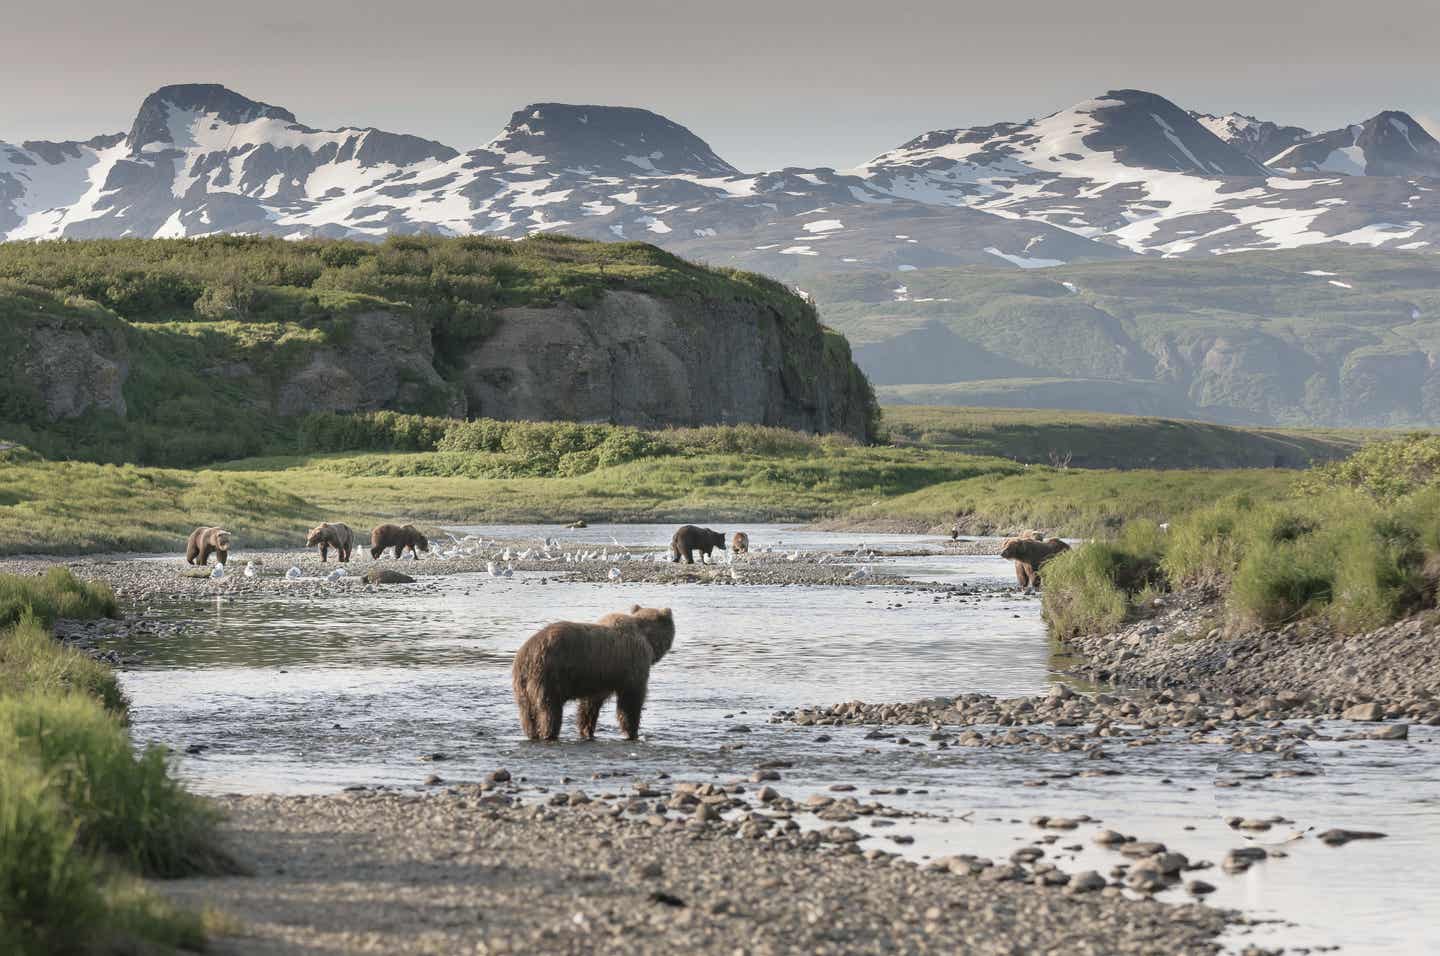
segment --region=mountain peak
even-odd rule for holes
[[[1219,115],[1190,111],[1190,115],[1212,133],[1258,162],[1265,162],[1301,140],[1312,135],[1310,131],[1296,126],[1285,126],[1250,115],[1237,112]]]
[[[1440,176],[1440,144],[1418,121],[1403,111],[1385,110],[1360,123],[1310,136],[1272,158],[1271,163],[1278,168],[1300,171],[1377,176]]]
[[[173,143],[170,121],[171,110],[215,115],[219,122],[237,125],[267,118],[295,124],[296,118],[289,110],[252,100],[219,84],[178,84],[161,87],[144,99],[130,132],[127,142],[132,150],[138,150],[150,143]]]
[[[716,155],[708,144],[683,126],[656,113],[640,108],[552,103],[535,103],[515,112],[503,132],[486,148],[504,154],[507,165],[530,165],[542,162],[566,168],[580,168],[633,175],[691,173],[712,176],[735,175],[739,171]]]

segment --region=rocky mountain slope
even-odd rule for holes
[[[854,343],[856,358],[877,386],[884,402],[1100,410],[1245,424],[1376,426],[1431,426],[1440,419],[1440,276],[1430,255],[1321,248],[1190,260],[1074,265],[1016,274],[989,269],[936,269],[899,276],[883,272],[839,276],[810,283],[821,312]]]
[[[1159,95],[1137,90],[1113,91],[1040,119],[926,133],[846,173],[827,168],[740,172],[686,128],[644,109],[540,103],[522,108],[489,144],[464,152],[415,136],[356,127],[323,132],[300,124],[291,113],[212,84],[163,87],[146,98],[127,133],[100,136],[83,143],[0,143],[0,238],[193,236],[221,232],[361,238],[407,233],[522,235],[556,230],[597,239],[642,238],[712,262],[743,264],[777,276],[986,262],[1004,268],[1124,258],[1139,253],[1179,256],[1323,244],[1428,249],[1440,229],[1440,199],[1430,179],[1440,174],[1436,142],[1407,114],[1388,111],[1348,129],[1318,135],[1236,114],[1218,117],[1189,113]]]
[[[396,238],[382,244],[221,237],[186,242],[118,241],[0,245],[0,435],[49,453],[170,464],[238,457],[284,446],[299,417],[309,413],[392,410],[454,417],[589,421],[652,427],[752,423],[868,438],[876,416],[873,396],[843,337],[821,326],[811,305],[782,286],[758,276],[705,269],[640,243],[606,245],[552,236],[523,240]]]

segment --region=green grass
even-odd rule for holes
[[[1228,623],[1234,627],[1274,627],[1295,622],[1324,621],[1343,634],[1371,630],[1435,605],[1440,568],[1440,476],[1415,471],[1406,493],[1376,496],[1363,480],[1356,486],[1309,476],[1296,481],[1288,495],[1235,494],[1178,515],[1165,535],[1136,539],[1141,524],[1133,522],[1116,538],[1089,543],[1046,566],[1044,607],[1049,622],[1062,634],[1110,631],[1130,614],[1138,598],[1156,584],[1165,588],[1210,587],[1220,595]],[[1376,462],[1422,461],[1433,438],[1418,436],[1376,455],[1366,448],[1351,468],[1338,469],[1339,474],[1363,477]],[[1158,569],[1157,576],[1141,579],[1121,569],[1138,566]]]
[[[177,910],[142,885],[137,877],[232,872],[236,865],[214,842],[215,813],[205,802],[188,794],[172,775],[167,753],[155,746],[137,754],[124,724],[126,703],[111,669],[56,641],[46,626],[61,618],[92,618],[116,613],[114,596],[106,586],[76,581],[66,569],[57,568],[40,577],[0,576],[0,796],[0,952],[29,956],[57,953],[154,952],[202,948],[206,938],[206,917]]]
[[[1074,411],[943,406],[885,405],[883,422],[892,442],[933,447],[970,454],[1001,456],[1028,463],[1049,464],[1065,462],[1076,468],[1188,468],[1275,467],[1298,468],[1347,457],[1379,432],[1236,428],[1195,421]]]

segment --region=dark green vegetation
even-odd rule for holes
[[[175,948],[198,949],[205,941],[204,919],[175,909],[141,887],[138,877],[232,872],[235,864],[214,846],[214,811],[184,790],[170,773],[166,752],[152,747],[137,755],[124,724],[126,703],[109,669],[56,641],[47,628],[57,618],[91,618],[115,614],[115,597],[105,586],[80,583],[59,567],[39,579],[0,575],[0,952],[31,956],[66,953],[162,951]]]
[[[1193,259],[1080,264],[1025,271],[967,268],[804,277],[800,284],[814,295],[827,322],[850,337],[857,358],[886,401],[1087,409],[1249,424],[1345,426],[1425,425],[1440,420],[1440,373],[1429,359],[1440,349],[1440,260],[1434,253],[1318,248]]]
[[[850,363],[844,339],[821,328],[813,307],[773,280],[752,274],[701,267],[642,243],[599,243],[538,234],[518,242],[481,238],[393,237],[381,244],[218,237],[195,240],[124,240],[2,244],[0,252],[0,434],[51,457],[178,466],[295,450],[295,422],[336,388],[337,368],[359,383],[345,401],[375,401],[406,412],[463,415],[466,397],[460,362],[495,330],[500,310],[516,306],[593,305],[608,291],[643,292],[682,305],[746,302],[777,318],[789,375],[813,383],[821,371],[847,377],[873,410],[867,384]]]
[[[1044,602],[1047,617],[1060,634],[1103,631],[1119,625],[1157,591],[1194,587],[1214,588],[1221,594],[1227,623],[1237,626],[1276,626],[1299,621],[1322,621],[1345,633],[1368,631],[1435,604],[1440,577],[1440,473],[1433,467],[1440,458],[1440,439],[1425,435],[1370,445],[1348,461],[1324,466],[1296,479],[1285,493],[1271,496],[1240,492],[1173,518],[1166,533],[1148,522],[1129,525],[1116,537],[1087,544],[1046,564]]]
[[[1204,468],[1273,467],[1302,468],[1314,463],[1343,458],[1380,433],[1352,431],[1288,430],[1228,427],[1202,422],[1085,412],[1029,409],[893,405],[884,408],[884,424],[892,443],[921,445],[969,454],[999,456],[1026,463],[1065,464],[1078,468]]]
[[[0,553],[177,549],[196,525],[222,525],[236,535],[238,549],[300,545],[305,529],[322,520],[342,520],[361,530],[396,518],[424,523],[618,521],[833,521],[919,530],[950,528],[959,514],[965,531],[990,532],[1036,527],[1072,535],[1102,534],[1140,516],[1161,520],[1229,493],[1278,494],[1294,477],[1277,469],[1117,471],[1039,466],[921,446],[862,446],[842,436],[816,436],[754,425],[648,431],[609,425],[454,420],[378,413],[359,416],[316,415],[305,420],[297,432],[307,454],[243,459],[199,471],[47,461],[11,448],[6,487],[0,489]]]

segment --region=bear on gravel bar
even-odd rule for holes
[[[702,561],[710,556],[712,549],[717,548],[723,552],[726,546],[724,533],[691,525],[686,525],[679,528],[674,534],[670,547],[670,560],[677,563],[683,558],[686,563],[694,564],[693,551],[697,550],[701,552]]]
[[[618,725],[629,740],[637,739],[651,669],[672,647],[675,631],[672,609],[644,608],[635,604],[629,613],[610,613],[594,624],[564,621],[549,624],[530,637],[517,651],[511,672],[514,692],[523,732],[532,740],[557,740],[560,733],[565,702],[578,699],[577,724],[581,739],[593,739],[601,708],[609,696],[615,696]]]
[[[328,551],[332,546],[337,552],[337,559],[342,563],[349,562],[353,546],[353,534],[350,528],[342,523],[323,523],[307,532],[307,547],[319,546],[322,564],[327,561]]]
[[[392,524],[382,524],[371,531],[371,549],[372,559],[377,559],[388,549],[393,547],[396,559],[400,559],[407,548],[413,556],[418,559],[418,551],[429,553],[428,539],[412,525],[399,526]]]
[[[211,553],[215,554],[219,564],[225,564],[228,560],[228,554],[232,541],[231,533],[220,528],[212,527],[200,527],[191,532],[187,541],[186,554],[187,565],[207,565]]]

